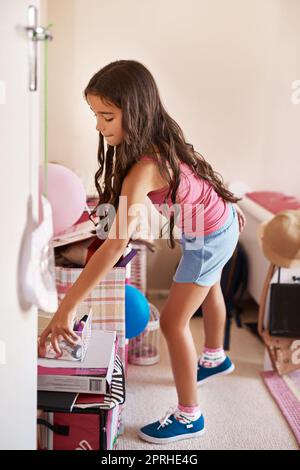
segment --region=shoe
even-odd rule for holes
[[[205,431],[203,414],[195,421],[189,421],[185,423],[180,422],[174,417],[175,409],[170,409],[164,418],[160,420],[145,426],[140,429],[138,434],[140,438],[148,442],[158,444],[162,444],[201,436]]]
[[[228,356],[226,356],[226,358],[222,363],[215,367],[210,368],[204,367],[198,364],[197,377],[197,385],[199,386],[209,381],[215,377],[219,375],[226,375],[231,373],[234,371],[235,367]]]

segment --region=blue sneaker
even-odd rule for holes
[[[231,373],[234,371],[235,367],[228,356],[226,356],[226,359],[219,365],[215,367],[211,368],[204,367],[198,364],[197,377],[197,385],[199,386],[203,384],[217,376],[222,375],[226,375]]]
[[[175,410],[170,408],[164,418],[160,420],[145,426],[140,429],[138,434],[140,438],[148,442],[158,444],[162,444],[201,436],[205,431],[203,414],[195,421],[189,421],[185,423],[180,422],[174,417]]]

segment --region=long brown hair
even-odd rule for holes
[[[105,154],[103,135],[99,132],[98,160],[99,168],[95,175],[95,183],[99,197],[99,203],[92,213],[96,213],[99,204],[111,203],[117,210],[123,181],[128,172],[143,154],[151,152],[157,163],[161,175],[167,182],[169,189],[166,199],[170,197],[173,204],[176,204],[176,196],[180,181],[180,163],[186,163],[195,174],[207,181],[225,201],[235,202],[239,200],[225,187],[221,176],[213,170],[211,166],[202,155],[195,151],[192,145],[186,142],[182,131],[178,124],[171,118],[162,105],[157,86],[152,75],[144,65],[136,61],[130,60],[118,60],[107,65],[96,73],[90,80],[84,91],[85,99],[89,94],[101,97],[105,101],[113,104],[122,110],[122,126],[125,137],[122,143],[115,148],[109,145]],[[170,244],[174,249],[174,213],[170,218]]]

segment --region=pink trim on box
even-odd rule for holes
[[[102,368],[98,369],[94,368],[92,369],[78,368],[50,368],[42,366],[38,366],[38,375],[63,375],[61,376],[67,375],[69,376],[76,375],[74,376],[83,375],[98,376],[105,377],[107,373],[107,368]]]

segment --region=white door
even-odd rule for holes
[[[33,218],[37,217],[38,166],[40,150],[40,119],[39,114],[40,102],[41,76],[38,81],[38,91],[29,91],[29,78],[28,41],[26,32],[28,9],[29,5],[40,6],[40,0],[5,0],[0,2],[0,180],[0,201],[1,213],[0,248],[1,252],[0,273],[0,320],[1,324],[0,333],[0,449],[36,449],[36,360],[37,308],[25,303],[20,286],[22,281],[19,277],[22,248],[25,232],[30,230]],[[29,195],[33,196],[33,209],[28,211]],[[37,50],[43,51],[40,45]]]

